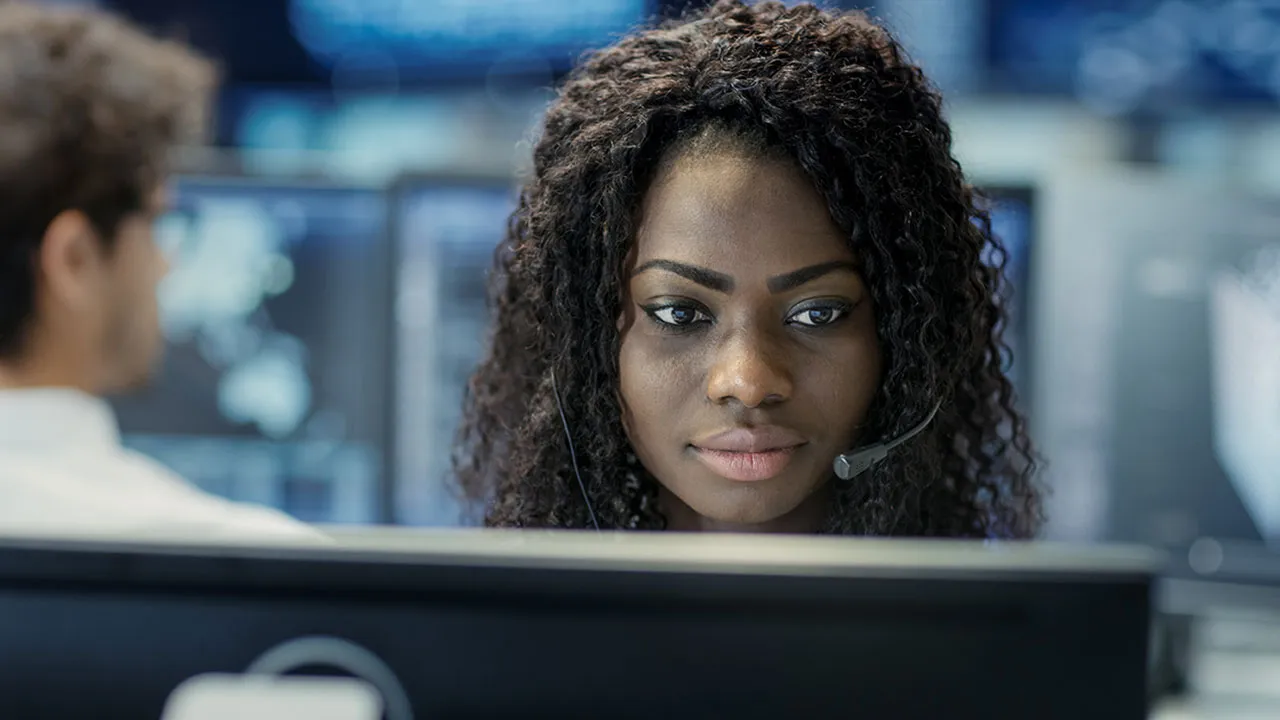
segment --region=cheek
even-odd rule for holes
[[[155,300],[159,284],[168,272],[168,258],[154,242],[152,236],[148,233],[139,237],[134,245],[135,252],[131,264],[131,270],[135,277],[138,293],[144,299]]]
[[[623,408],[623,423],[629,438],[638,449],[652,439],[668,433],[678,425],[680,420],[688,415],[687,406],[700,398],[696,384],[698,373],[695,363],[681,353],[662,348],[663,340],[645,336],[634,328],[622,333],[619,359],[620,391]]]
[[[159,282],[163,277],[167,266],[163,255],[150,240],[149,236],[137,235],[128,238],[122,237],[118,248],[114,272],[114,282],[118,309],[127,315],[127,323],[133,327],[145,327],[153,325],[158,314],[158,303],[157,294]]]
[[[623,421],[626,432],[634,445],[641,443],[641,438],[636,435],[643,435],[658,410],[653,393],[658,384],[653,381],[654,375],[645,358],[646,354],[632,333],[624,332],[620,343],[619,366],[620,390],[623,412]]]
[[[833,441],[844,443],[857,439],[859,427],[867,421],[867,413],[879,389],[883,373],[883,358],[874,330],[850,339],[844,347],[809,365],[809,372],[804,373],[806,405],[812,408],[822,424],[833,431]]]

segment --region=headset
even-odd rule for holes
[[[932,421],[942,406],[939,401],[921,422],[903,434],[891,440],[854,449],[837,456],[833,462],[833,471],[841,480],[852,480],[886,458],[890,452],[923,432]],[[592,526],[597,532],[601,529],[578,465],[573,438],[558,388],[554,371],[551,371],[552,389],[570,453],[570,457],[574,473],[588,511]]]
[[[892,440],[858,448],[837,456],[833,463],[833,471],[841,480],[851,480],[869,469],[877,463],[886,458],[891,451],[921,433],[932,421],[941,407],[941,403],[937,403],[931,410],[924,420],[900,436]]]
[[[600,526],[578,466],[572,435],[563,406],[558,388],[555,373],[551,370],[551,381],[553,393],[568,445],[573,470],[589,514],[592,525],[596,531],[600,531]]]

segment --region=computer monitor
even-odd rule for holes
[[[394,718],[754,718],[814,717],[1145,720],[1148,625],[1154,560],[1147,551],[805,537],[684,536],[669,534],[506,533],[458,530],[417,537],[376,536],[340,542],[336,548],[261,548],[98,545],[10,540],[0,544],[0,686],[7,716],[27,718],[159,717],[167,697],[179,684],[202,673],[241,673],[250,667],[334,672],[337,663],[379,686],[399,709]]]
[[[1111,167],[1058,174],[1037,193],[1042,214],[1037,290],[1035,439],[1047,460],[1049,537],[1090,542],[1139,542],[1172,551],[1162,607],[1184,614],[1240,605],[1280,607],[1280,552],[1275,552],[1277,503],[1266,491],[1280,488],[1280,463],[1265,461],[1280,436],[1279,413],[1280,364],[1274,363],[1278,314],[1261,313],[1269,287],[1278,287],[1273,263],[1280,240],[1280,204],[1250,198],[1220,184],[1148,168]]]
[[[1161,0],[987,0],[982,3],[975,35],[981,38],[982,90],[1002,95],[1074,96],[1092,109],[1110,114],[1130,113],[1187,115],[1199,108],[1229,105],[1267,107],[1276,101],[1275,83],[1270,74],[1276,51],[1269,46],[1222,40],[1248,31],[1271,37],[1278,27],[1273,5],[1266,2],[1229,3],[1225,2],[1170,3]],[[1156,33],[1181,39],[1167,44],[1155,40]],[[1120,61],[1133,71],[1118,71]],[[1210,26],[1217,32],[1202,32]]]
[[[1223,566],[1226,544],[1280,545],[1280,232],[1280,206],[1265,204],[1238,211],[1228,224],[1202,231],[1130,234],[1120,249],[1121,277],[1125,279],[1117,299],[1114,368],[1111,515],[1113,538],[1172,546],[1188,552],[1203,540],[1216,544],[1202,564],[1187,556],[1190,565]],[[1280,584],[1279,553],[1271,563],[1272,582]]]
[[[392,250],[386,233],[386,196],[378,189],[227,177],[180,177],[171,190],[172,211],[159,222],[156,238],[172,253],[172,270],[160,287],[160,314],[168,349],[156,380],[146,390],[113,399],[126,444],[156,458],[208,492],[280,508],[306,521],[365,523],[383,520],[390,461]]]
[[[655,10],[652,0],[437,0],[372,5],[357,13],[331,0],[299,0],[238,4],[209,0],[186,0],[178,4],[161,0],[98,0],[102,4],[157,32],[183,27],[184,39],[202,52],[218,58],[229,84],[307,87],[401,87],[413,91],[450,84],[500,82],[504,74],[539,79],[568,70],[587,49],[606,45],[635,26],[643,24]]]
[[[516,182],[510,177],[479,177],[419,176],[403,178],[392,193],[393,235],[399,257],[398,341],[397,462],[396,518],[400,523],[418,526],[450,526],[468,522],[459,500],[449,489],[450,456],[461,415],[464,390],[482,354],[489,326],[487,283],[496,248],[503,239],[516,197]]]

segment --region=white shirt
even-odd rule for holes
[[[316,530],[275,510],[236,503],[205,493],[154,460],[123,447],[114,414],[105,401],[75,390],[43,388],[0,391],[0,534],[137,539],[185,539],[244,542],[279,540],[321,540],[324,536]]]

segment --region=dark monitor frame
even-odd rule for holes
[[[397,370],[395,349],[396,325],[395,309],[398,292],[395,283],[399,263],[396,240],[384,218],[381,231],[375,238],[378,248],[377,265],[384,282],[374,284],[381,287],[381,302],[388,310],[382,317],[370,318],[369,322],[381,324],[381,335],[387,339],[384,361],[380,370],[380,393],[383,397],[382,421],[385,435],[378,444],[382,471],[377,494],[376,519],[383,524],[392,522],[396,465],[394,400],[397,396],[396,379]],[[384,210],[391,204],[383,184],[342,181],[316,174],[289,176],[258,174],[230,164],[224,155],[209,158],[218,171],[203,170],[198,162],[189,163],[169,178],[166,184],[172,190],[186,183],[210,187],[285,190],[295,189],[306,190],[365,192],[382,195]]]
[[[54,704],[66,709],[91,693],[136,710],[196,672],[242,672],[256,655],[302,634],[344,638],[382,655],[413,695],[450,706],[465,692],[505,678],[518,698],[560,706],[571,692],[575,708],[586,697],[643,697],[650,691],[619,670],[649,668],[670,679],[673,671],[656,666],[661,637],[711,621],[705,637],[741,642],[725,623],[757,627],[766,647],[808,667],[773,666],[784,686],[822,687],[827,704],[839,693],[890,702],[885,688],[860,676],[887,661],[897,674],[950,645],[950,633],[959,633],[965,652],[986,658],[947,690],[984,709],[971,717],[1004,718],[1020,712],[1000,705],[1002,696],[964,679],[1019,666],[1033,686],[1016,688],[1018,708],[1047,695],[1072,696],[1104,717],[1140,719],[1146,711],[1145,666],[1153,584],[1161,555],[1144,548],[1086,548],[928,540],[896,541],[801,537],[701,536],[470,531],[417,534],[377,531],[340,538],[337,546],[204,546],[179,538],[173,544],[0,538],[0,603],[8,609],[0,634],[39,648],[40,658],[16,657],[0,678],[17,705],[31,707],[39,672],[58,672],[57,687],[110,654],[114,670],[78,675],[79,691]],[[714,694],[753,709],[760,698],[724,682],[734,675],[699,651],[676,663],[706,675],[651,698],[659,706],[692,702],[705,711]],[[1023,624],[1068,653],[1029,658],[979,649],[983,631],[1017,646]],[[881,645],[890,638],[858,639],[880,616],[914,649]],[[602,643],[595,653],[586,639],[596,636],[603,622],[645,647]],[[442,679],[428,672],[424,660],[439,666],[447,652],[471,659]],[[402,620],[447,636],[422,646],[423,637],[382,627]],[[739,663],[741,649],[710,647],[712,657]],[[489,633],[474,647],[453,646],[472,632]],[[1062,673],[1100,686],[1062,687]],[[912,718],[933,703],[927,690],[913,705]],[[949,677],[955,668],[934,663],[928,676]],[[570,632],[574,638],[546,645],[547,632]],[[584,679],[556,673],[557,666],[598,676]],[[455,682],[452,700],[429,693]],[[868,647],[835,650],[836,637]],[[913,687],[911,678],[893,673],[894,686]],[[555,694],[532,676],[555,677]],[[777,688],[762,696],[775,705],[784,700]],[[587,702],[581,711],[595,717],[602,706]],[[628,705],[619,712],[635,718],[644,708]],[[1063,718],[1065,710],[1049,706],[1044,717]],[[137,639],[126,649],[115,644],[120,636]],[[182,622],[177,636],[160,626]],[[542,671],[527,665],[542,657]],[[856,667],[840,665],[840,653]]]

